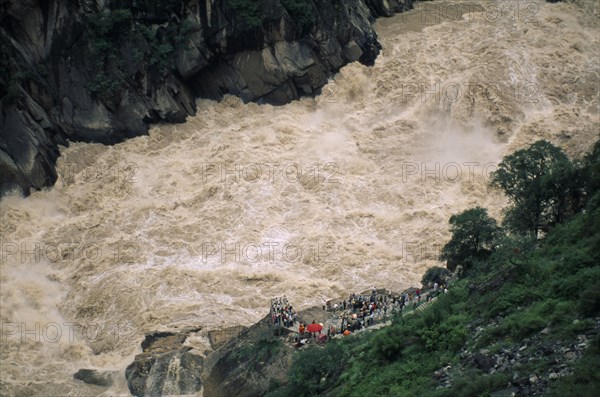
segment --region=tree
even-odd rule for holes
[[[501,229],[497,225],[496,220],[489,216],[486,209],[481,207],[476,207],[451,216],[449,222],[451,226],[452,238],[442,249],[441,259],[446,260],[448,269],[454,271],[458,265],[462,265],[465,270],[471,268],[476,261],[485,260],[494,250],[494,244]]]
[[[582,169],[579,165],[574,163],[567,159],[566,161],[562,160],[551,166],[548,173],[542,177],[542,192],[545,192],[546,196],[544,212],[546,213],[546,218],[544,222],[541,226],[545,229],[558,223],[562,223],[569,217],[580,211],[585,206],[585,197]]]
[[[600,139],[595,144],[590,152],[583,158],[582,176],[582,180],[585,186],[585,191],[588,199],[600,191]]]
[[[430,287],[434,285],[434,283],[438,283],[440,285],[446,282],[446,280],[450,277],[451,273],[447,268],[437,267],[439,266],[435,266],[428,269],[422,278],[422,285]]]
[[[537,237],[540,231],[562,221],[567,213],[576,211],[580,195],[580,172],[561,149],[544,140],[540,140],[531,145],[526,149],[519,150],[504,158],[495,172],[491,176],[491,185],[503,189],[505,193],[513,203],[513,207],[507,210],[504,223],[512,230],[518,232],[529,232]]]

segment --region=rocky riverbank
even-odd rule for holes
[[[249,327],[238,326],[222,329],[210,330],[200,327],[151,332],[147,334],[141,344],[142,351],[126,369],[125,376],[130,392],[135,396],[189,395],[202,392],[205,397],[216,396],[258,396],[266,394],[273,382],[285,382],[287,371],[291,365],[293,355],[297,348],[297,333],[288,328],[273,325],[269,314],[255,324]],[[82,369],[74,374],[74,378],[92,385],[109,388],[122,374],[109,370]],[[341,309],[337,311],[324,310],[319,305],[297,312],[300,321],[309,322],[314,321],[325,324],[333,324],[339,327]],[[397,295],[389,291],[379,290],[378,295]],[[368,297],[371,291],[365,291],[360,295]],[[305,348],[317,342],[310,339]],[[377,329],[379,326],[365,329]],[[389,323],[379,323],[384,326]],[[343,297],[335,300],[342,301]]]
[[[413,0],[353,0],[335,3],[318,0],[295,2],[276,0],[257,2],[241,0],[215,0],[204,2],[196,0],[164,1],[81,1],[76,3],[54,0],[40,2],[9,0],[0,5],[0,196],[16,189],[24,193],[53,184],[57,177],[54,163],[59,155],[58,145],[67,145],[69,141],[97,142],[111,144],[147,133],[150,124],[160,122],[182,122],[196,111],[195,97],[220,99],[225,94],[235,94],[247,101],[276,104],[284,104],[303,95],[313,95],[345,64],[356,61],[372,65],[381,48],[371,24],[378,16],[389,16],[412,7]]]
[[[285,380],[286,368],[289,368],[294,350],[289,343],[285,343],[289,331],[283,328],[275,328],[270,325],[268,315],[252,327],[236,327],[219,330],[187,329],[147,334],[142,344],[143,352],[135,357],[135,361],[126,368],[126,379],[130,392],[135,396],[151,396],[195,394],[202,391],[204,397],[217,396],[257,396],[266,394],[272,379]]]
[[[240,326],[217,330],[207,330],[200,327],[148,333],[141,344],[142,351],[126,369],[125,376],[130,392],[135,396],[192,395],[202,392],[204,397],[219,396],[259,396],[267,394],[276,384],[284,384],[294,356],[298,350],[297,333],[289,328],[274,326],[269,315],[250,327]],[[431,377],[439,384],[438,388],[448,389],[456,386],[457,379],[463,378],[471,371],[478,371],[489,376],[510,374],[510,380],[504,388],[495,392],[493,396],[526,395],[541,395],[556,379],[571,375],[575,364],[582,356],[600,330],[600,318],[596,318],[594,327],[588,328],[569,343],[557,340],[549,342],[547,336],[556,331],[548,326],[538,333],[522,340],[520,344],[496,343],[494,348],[465,348],[458,353],[459,361],[434,372]],[[124,376],[116,371],[81,369],[74,375],[75,379],[101,387],[111,387],[116,379]],[[320,323],[338,325],[341,311],[330,311],[316,306],[298,312],[299,319],[305,322],[315,321]],[[500,324],[500,320],[479,325],[473,324],[469,329],[475,345],[484,334]],[[522,370],[538,362],[552,362],[551,368],[529,373]],[[428,310],[435,302],[435,297],[432,302],[424,296],[416,311]],[[383,321],[375,326],[362,329],[378,332],[383,327],[390,325],[392,321]],[[300,350],[313,348],[318,339],[310,339]],[[411,303],[403,311],[403,315],[413,312]],[[377,291],[384,294],[394,294],[388,291]],[[367,291],[361,295],[369,296]]]

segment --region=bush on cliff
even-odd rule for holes
[[[100,13],[89,16],[85,21],[88,26],[89,42],[89,47],[93,62],[89,63],[89,72],[92,77],[88,87],[92,96],[105,102],[111,102],[117,92],[123,88],[126,76],[123,71],[123,61],[119,53],[119,49],[128,36],[132,26],[132,13],[126,9],[118,9],[107,13]]]
[[[440,285],[446,282],[446,280],[450,277],[451,273],[448,269],[441,267],[434,266],[428,269],[422,278],[422,284],[430,289],[436,283]]]
[[[238,24],[244,25],[250,28],[256,28],[262,26],[263,19],[262,18],[262,12],[263,0],[226,0],[225,2],[226,6],[230,8]],[[239,30],[244,30],[243,28]]]
[[[167,1],[153,5],[153,11],[167,21],[160,26],[154,24],[156,17],[152,18],[141,16],[137,19],[130,9],[115,9],[90,15],[85,20],[89,37],[88,46],[91,56],[88,65],[88,73],[92,76],[87,87],[94,98],[110,106],[116,106],[120,99],[123,91],[139,69],[145,67],[152,68],[162,74],[174,68],[174,56],[177,50],[184,48],[187,36],[192,27],[190,22],[186,20],[180,22],[178,18],[169,19],[175,12],[176,6],[181,5],[179,1]],[[132,47],[132,57],[130,64],[126,63],[122,49]],[[143,12],[138,6],[137,12]]]
[[[298,28],[300,35],[304,35],[308,33],[315,21],[315,11],[310,0],[280,0],[282,4]]]

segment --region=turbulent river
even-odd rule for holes
[[[285,294],[298,310],[321,302],[325,299],[376,286],[398,290],[418,284],[426,268],[439,264],[437,254],[449,237],[448,219],[452,214],[480,204],[499,220],[507,201],[500,193],[488,187],[489,175],[504,155],[542,138],[563,147],[571,156],[582,156],[599,137],[599,62],[598,3],[591,1],[551,4],[539,1],[465,2],[436,1],[417,4],[414,11],[375,23],[383,49],[374,67],[348,64],[324,87],[322,95],[278,107],[243,102],[232,96],[220,101],[198,100],[198,113],[184,124],[154,126],[148,134],[117,145],[75,144],[61,150],[57,185],[26,198],[8,197],[1,202],[1,334],[0,395],[129,395],[123,375],[109,391],[72,380],[78,368],[115,369],[122,373],[137,352],[144,332],[199,324],[208,329],[255,322],[267,313],[270,298]]]

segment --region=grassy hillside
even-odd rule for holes
[[[269,396],[437,396],[499,396],[509,395],[594,396],[600,388],[600,196],[598,186],[600,145],[596,144],[594,152],[581,162],[570,163],[571,171],[581,176],[574,187],[579,194],[576,209],[561,214],[561,222],[549,223],[543,238],[532,233],[508,233],[509,227],[499,228],[493,244],[485,249],[487,254],[462,259],[470,264],[444,294],[426,310],[396,318],[391,326],[379,330],[332,341],[325,346],[307,349],[296,353],[285,384],[274,382]],[[548,199],[546,206],[557,200]]]

